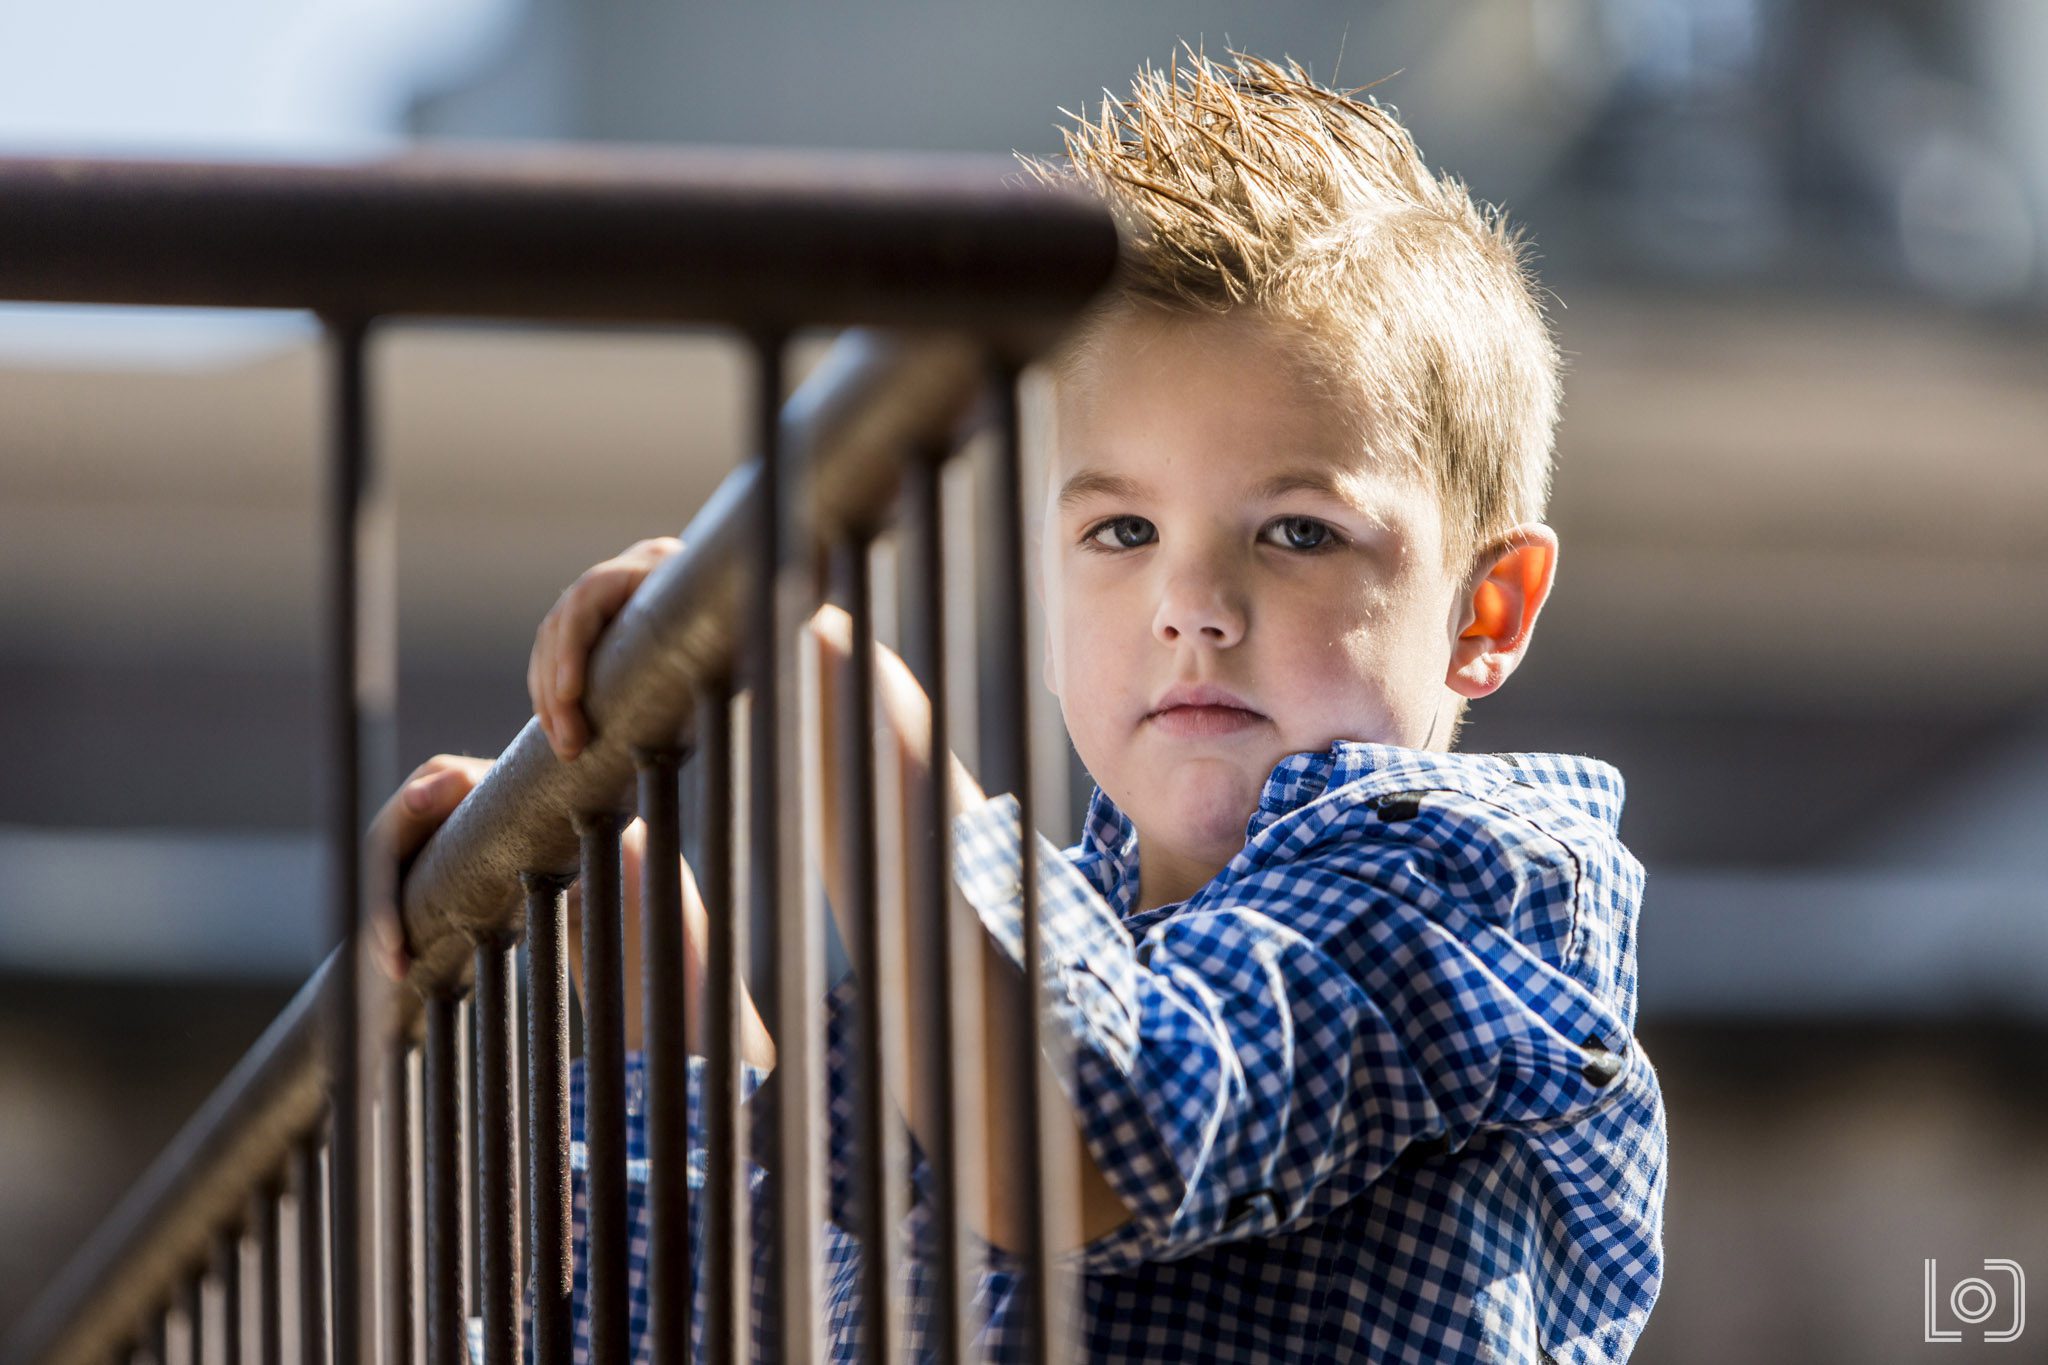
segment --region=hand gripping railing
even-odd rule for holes
[[[699,885],[716,918],[709,967],[708,1360],[746,1354],[737,1010],[743,953],[757,1006],[779,1041],[771,1190],[775,1261],[770,1318],[784,1359],[818,1356],[819,1123],[811,1109],[822,971],[803,878],[797,633],[817,603],[826,559],[855,622],[854,716],[866,715],[875,623],[865,551],[893,521],[902,539],[904,655],[933,701],[933,754],[948,752],[941,465],[978,428],[995,434],[979,550],[982,774],[991,791],[1015,791],[1031,828],[1016,380],[1110,276],[1117,236],[1099,204],[1016,182],[987,160],[568,148],[420,153],[369,166],[203,165],[0,159],[0,299],[315,309],[328,323],[333,410],[325,519],[329,937],[338,947],[43,1296],[6,1345],[6,1365],[168,1358],[173,1327],[187,1336],[183,1359],[241,1361],[242,1298],[253,1292],[259,1360],[285,1359],[284,1324],[296,1320],[295,1360],[411,1362],[419,1324],[430,1365],[462,1360],[473,1291],[491,1365],[519,1358],[522,1281],[532,1294],[534,1359],[569,1359],[566,886],[582,876],[592,1358],[623,1361],[627,1344],[620,836],[635,785],[648,830],[644,906],[679,905],[678,776],[690,758],[701,792]],[[415,860],[401,890],[412,990],[360,968],[361,906],[379,890],[361,838],[367,804],[389,790],[394,627],[385,500],[370,457],[365,344],[375,321],[415,315],[727,325],[756,355],[755,455],[722,485],[601,641],[590,670],[591,747],[563,765],[530,723]],[[653,1359],[688,1359],[692,1294],[684,1168],[681,925],[674,915],[643,913]],[[979,1116],[952,1100],[963,1041],[943,1026],[914,1042],[942,1098],[931,1132],[941,1358],[964,1359],[968,1332],[959,1170]],[[918,980],[940,1022],[965,1017],[952,995],[945,762],[913,811],[905,906]],[[1040,1358],[1064,1355],[1038,1135],[1048,1108],[1037,1081],[1007,1142],[1026,1192],[1024,1246]],[[852,811],[850,916],[856,969],[879,968],[872,745],[844,743],[835,798]],[[899,1174],[882,1157],[884,993],[862,992],[861,1228],[879,1230]],[[785,403],[782,358],[787,335],[805,323],[895,328],[850,334]],[[864,1236],[865,1352],[889,1357],[891,1238]],[[528,943],[529,1109],[522,1135],[516,1069],[514,947]],[[1031,840],[1025,840],[1026,1001],[1039,999]],[[1020,1027],[1017,1066],[1039,1077],[1036,1015]],[[425,1208],[425,1266],[413,1257],[413,1194]],[[730,857],[733,815],[744,821],[743,868]],[[426,1156],[419,1191],[408,1154],[416,1140]],[[416,1047],[423,1104],[409,1100]],[[525,1259],[517,1209],[531,1206]],[[245,1238],[258,1270],[245,1287]]]

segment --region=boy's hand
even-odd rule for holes
[[[402,869],[490,769],[491,759],[441,754],[422,763],[389,798],[370,824],[366,840],[372,867],[379,870],[382,878],[365,928],[374,960],[395,981],[403,980],[410,970],[410,958],[395,899]]]
[[[599,635],[643,581],[661,563],[684,547],[674,536],[644,540],[586,571],[564,592],[540,624],[530,658],[527,681],[534,712],[557,758],[567,762],[582,752],[591,734],[582,707],[588,658]]]

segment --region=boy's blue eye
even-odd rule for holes
[[[1102,522],[1085,536],[1085,543],[1092,549],[1132,549],[1140,547],[1156,537],[1156,531],[1148,520],[1134,516],[1118,516]],[[1113,532],[1114,545],[1103,543],[1102,536],[1105,531]],[[1141,539],[1127,539],[1126,531],[1134,531]]]
[[[1269,524],[1269,530],[1275,527],[1282,529],[1285,542],[1284,547],[1303,552],[1311,552],[1326,548],[1332,535],[1332,530],[1327,524],[1312,518],[1296,516],[1282,517]]]

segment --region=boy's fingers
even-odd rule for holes
[[[369,838],[378,856],[402,868],[490,768],[490,760],[440,754],[417,768],[385,804],[371,824]],[[395,980],[402,980],[411,967],[397,907],[389,898],[390,889],[384,890],[365,924],[372,961]]]
[[[590,568],[565,591],[540,624],[529,660],[527,683],[535,714],[556,756],[565,761],[578,755],[588,742],[591,729],[580,704],[586,690],[589,655],[598,637],[654,568],[682,546],[673,536],[640,541],[621,554]]]
[[[563,604],[564,610],[554,643],[555,660],[554,689],[559,700],[576,700],[582,697],[588,656],[594,643],[651,570],[652,565],[635,560],[619,559],[600,565],[585,574]]]

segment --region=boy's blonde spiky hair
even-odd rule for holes
[[[1475,205],[1461,181],[1432,174],[1392,111],[1317,84],[1291,59],[1283,66],[1232,49],[1227,67],[1184,45],[1165,72],[1146,64],[1126,101],[1107,95],[1098,121],[1063,110],[1079,125],[1063,131],[1066,165],[1018,157],[1038,181],[1086,187],[1105,199],[1123,230],[1127,249],[1118,279],[1054,360],[1054,374],[1068,380],[1084,369],[1104,321],[1138,310],[1197,316],[1250,309],[1290,329],[1317,379],[1352,389],[1361,434],[1432,482],[1444,510],[1447,569],[1462,574],[1491,539],[1521,520],[1540,518],[1548,497],[1554,428],[1560,401],[1560,360],[1524,259],[1523,239],[1495,208]]]

